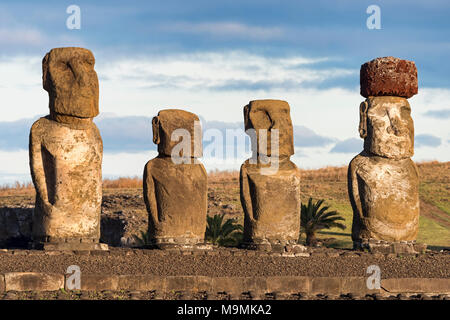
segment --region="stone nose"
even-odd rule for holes
[[[388,127],[387,128],[387,132],[392,134],[392,133],[398,136],[404,135],[408,131],[407,126],[407,122],[403,121],[403,120],[400,115],[396,109],[392,109],[394,110],[388,110],[387,113],[388,118],[390,123]]]
[[[79,59],[73,58],[68,63],[72,71],[77,82],[80,87],[84,87],[88,85],[89,83],[88,79],[89,75],[89,73],[84,70],[82,63]]]
[[[394,117],[390,118],[390,126],[388,126],[387,131],[388,133],[392,133],[398,136],[404,135],[407,131],[406,125],[397,117]]]

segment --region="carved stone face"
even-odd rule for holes
[[[95,60],[92,52],[83,48],[66,47],[53,49],[43,58],[43,87],[49,94],[49,107],[51,112],[61,115],[82,118],[93,118],[99,114],[98,100],[99,98],[99,89],[98,78],[94,68]]]
[[[202,157],[202,132],[198,116],[192,113],[182,110],[174,109],[160,110],[157,116],[153,118],[152,122],[153,134],[153,142],[158,145],[158,151],[160,155],[171,156],[172,154],[172,150],[178,145],[183,142],[185,138],[185,134],[189,134],[190,144],[190,155],[186,154],[177,154],[177,156],[188,157]]]
[[[412,156],[414,152],[414,128],[413,121],[410,114],[411,109],[407,99],[399,97],[387,96],[382,96],[378,97],[370,97],[360,105],[360,125],[359,129],[361,137],[364,138],[364,149],[369,152],[384,157],[396,159],[404,159]]]
[[[294,154],[293,139],[293,128],[290,116],[290,108],[287,102],[279,100],[254,100],[244,107],[244,112],[245,130],[254,129],[256,132],[257,142],[257,146],[252,145],[253,150],[258,150],[258,154],[272,156],[271,145],[272,134],[274,129],[278,129],[279,143],[279,156],[289,156]],[[260,148],[261,141],[266,141],[267,148]]]

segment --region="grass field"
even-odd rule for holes
[[[419,189],[421,204],[421,212],[418,241],[427,244],[431,247],[437,249],[450,246],[450,162],[435,162],[419,163],[420,183]],[[346,230],[332,229],[321,232],[318,236],[319,239],[330,239],[324,242],[331,246],[348,248],[352,247],[351,236],[352,212],[347,193],[347,167],[328,167],[323,169],[311,170],[302,170],[301,187],[301,193],[302,202],[306,202],[310,196],[315,200],[324,199],[327,205],[331,206],[331,210],[337,210],[344,219]],[[235,171],[217,171],[209,173],[208,188],[209,214],[224,212],[230,217],[236,218],[238,222],[243,223],[243,214],[240,202],[239,191],[239,173]],[[130,189],[142,189],[142,180],[137,177],[132,178],[123,178],[112,180],[104,180],[103,186],[106,194],[111,190],[115,192],[125,192]],[[17,185],[0,187],[0,197],[29,195],[35,193],[32,184],[15,184]]]
[[[417,241],[426,244],[435,249],[439,249],[450,246],[450,162],[443,163],[434,161],[432,162],[418,163],[420,178],[419,190],[421,202],[421,215],[419,223],[419,233]],[[347,187],[347,167],[330,167],[316,170],[302,170],[301,190],[302,194],[302,202],[306,202],[310,196],[315,200],[324,199],[331,210],[336,210],[344,219],[345,230],[335,228],[320,232],[318,236],[319,239],[331,239],[325,242],[331,246],[343,248],[352,248],[352,243],[351,239],[352,211],[348,198]],[[233,203],[239,203],[239,195],[238,172],[218,172],[210,174],[210,187],[216,191],[227,195]],[[242,221],[241,215],[237,218]]]

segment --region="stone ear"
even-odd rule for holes
[[[159,132],[160,128],[160,124],[159,117],[157,116],[155,116],[152,120],[153,141],[155,144],[159,144],[160,142],[160,136]]]
[[[43,88],[47,91],[49,92],[51,87],[49,81],[50,80],[48,75],[49,63],[49,53],[47,53],[43,59],[42,62],[42,72]]]
[[[367,135],[367,117],[368,105],[367,101],[363,101],[360,105],[360,116],[359,131],[360,137],[364,139]]]
[[[249,117],[249,111],[250,107],[249,105],[245,105],[243,109],[244,117],[244,121],[245,131],[247,131],[250,127],[251,129],[251,123]]]

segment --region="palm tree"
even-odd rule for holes
[[[136,243],[139,247],[143,247],[144,248],[150,246],[151,243],[150,238],[148,232],[140,231],[140,236],[136,235],[133,235],[133,237]]]
[[[312,203],[312,198],[309,198],[307,205],[301,204],[301,227],[306,235],[306,243],[308,246],[317,244],[317,241],[315,235],[318,230],[325,229],[329,229],[335,227],[345,230],[346,226],[341,223],[336,221],[344,221],[345,219],[339,215],[337,211],[326,211],[331,207],[327,206],[320,208],[325,200],[319,200],[315,203]]]
[[[216,245],[225,246],[229,246],[238,245],[242,239],[243,235],[243,226],[236,223],[236,219],[228,219],[224,222],[223,222],[225,214],[217,214],[212,217],[207,216],[207,226],[206,230],[205,235],[206,240]]]

